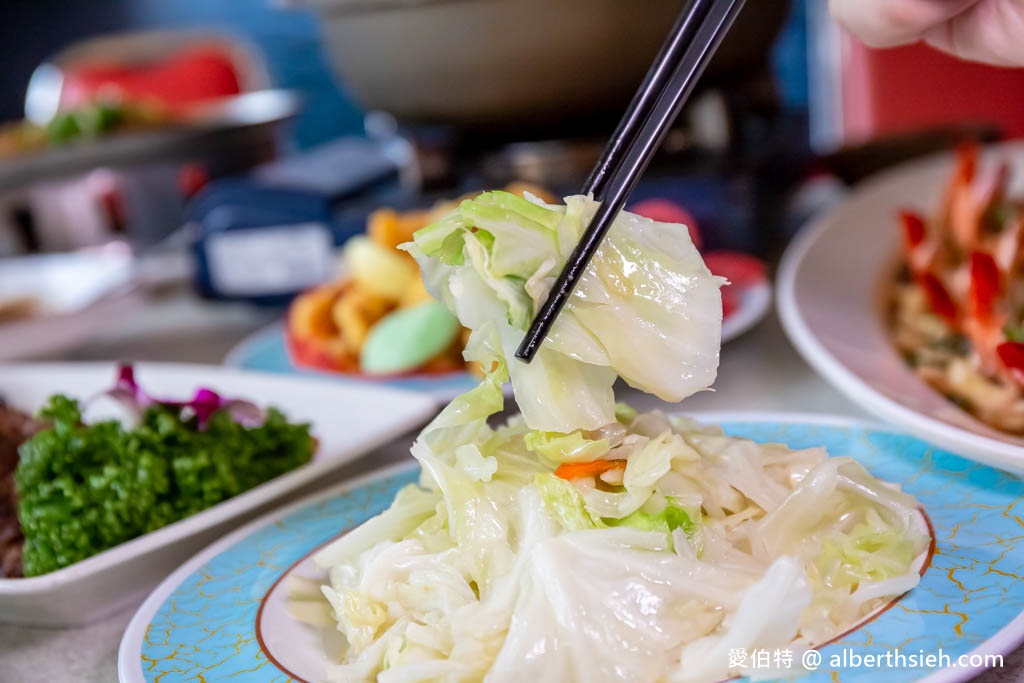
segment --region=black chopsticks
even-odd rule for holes
[[[610,227],[643,173],[746,0],[692,0],[686,6],[585,185],[583,191],[592,193],[601,203],[516,352],[517,357],[526,362],[531,361]]]

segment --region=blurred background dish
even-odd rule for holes
[[[174,136],[167,130],[114,135],[16,160],[2,168],[0,187],[19,185],[21,189],[0,195],[0,231],[13,235],[8,253],[72,248],[126,233],[135,247],[152,245],[185,222],[199,227],[200,237],[225,231],[225,219],[210,218],[210,212],[235,212],[228,225],[249,230],[282,225],[281,212],[295,195],[326,201],[332,222],[344,221],[345,214],[371,211],[382,203],[409,206],[438,190],[449,197],[521,179],[547,185],[559,197],[577,190],[683,2],[660,0],[639,14],[610,1],[566,1],[553,8],[537,0],[496,0],[488,2],[290,2],[288,11],[250,0],[214,12],[191,1],[175,9],[146,3],[125,9],[115,0],[92,15],[70,14],[82,27],[67,33],[90,36],[49,50],[33,68],[24,107],[27,120],[47,127],[69,111],[112,96],[127,103],[156,103],[177,120],[200,108],[215,130]],[[713,183],[716,193],[705,202],[739,202],[718,236],[748,251],[765,231],[739,230],[761,199],[723,175],[726,168],[755,176],[764,162],[753,153],[755,145],[777,139],[790,120],[775,81],[778,61],[768,57],[790,13],[790,2],[776,2],[743,14],[703,82],[702,102],[681,120],[658,173],[691,188],[683,194],[701,194],[698,183]],[[183,202],[225,175],[234,178],[234,193],[214,186],[186,215]],[[308,111],[298,112],[294,98],[263,96],[275,87],[300,93]],[[241,185],[254,197],[275,190],[277,201],[237,199]],[[89,218],[74,222],[58,208],[73,203]],[[291,163],[246,172],[291,151]],[[120,25],[123,30],[92,37],[87,27]],[[340,95],[333,71],[364,112]],[[44,12],[43,5],[18,10],[28,20]],[[301,155],[280,142],[286,135],[303,148]],[[311,208],[295,218],[321,219]],[[294,132],[280,125],[297,114]],[[239,121],[230,112],[243,108],[249,113]],[[213,111],[224,113],[219,128]],[[418,40],[401,40],[413,30]]]
[[[383,206],[405,210],[518,180],[543,185],[556,197],[576,192],[682,1],[661,0],[639,15],[612,2],[565,1],[552,10],[532,0],[476,2],[313,0],[274,6],[254,0],[216,9],[190,1],[174,8],[147,2],[126,7],[113,0],[93,13],[61,13],[74,40],[48,41],[20,55],[14,69],[29,83],[22,107],[27,122],[44,130],[87,129],[80,139],[0,161],[0,177],[10,189],[0,192],[0,256],[66,250],[118,241],[131,245],[140,273],[150,270],[155,256],[172,256],[179,265],[160,281],[211,302],[269,306],[253,317],[278,316],[296,295],[333,281],[335,254],[367,227],[368,217]],[[705,253],[735,250],[771,263],[802,218],[841,196],[843,184],[891,161],[943,146],[962,136],[990,136],[993,128],[983,122],[907,137],[899,126],[883,131],[901,136],[855,148],[811,150],[807,114],[817,100],[804,59],[815,43],[806,30],[819,17],[800,2],[778,2],[746,9],[634,197],[634,203],[666,201],[683,208],[690,223],[699,225]],[[109,105],[156,108],[172,124],[98,134],[78,118]],[[24,20],[39,18],[49,0],[17,11]],[[727,289],[726,313],[738,305]],[[414,25],[418,40],[401,41]],[[32,52],[43,63],[25,64]]]
[[[399,388],[426,391],[447,400],[472,387],[481,373],[461,357],[467,334],[455,318],[426,292],[413,258],[396,246],[412,240],[413,233],[446,215],[460,200],[443,200],[428,208],[399,212],[389,208],[378,209],[367,218],[367,235],[349,238],[342,252],[337,279],[302,293],[292,301],[284,324],[276,324],[242,341],[229,352],[224,361],[229,366],[271,372],[316,372],[344,380],[384,383]],[[730,341],[759,323],[770,308],[771,290],[764,263],[750,255],[720,249],[703,255],[710,271],[731,281],[722,289],[723,307],[722,342]],[[696,218],[683,207],[667,199],[650,199],[634,203],[629,209],[654,220],[685,223],[694,244],[700,246],[704,240]],[[557,201],[549,192],[536,186],[520,183],[507,186],[506,191],[521,195],[527,193],[549,202]]]
[[[549,132],[560,127],[579,133],[583,116],[591,127],[602,118],[613,126],[645,74],[668,30],[684,5],[680,0],[649,0],[641,12],[613,0],[571,0],[554,4],[539,0],[494,0],[483,3],[461,0],[292,0],[291,5],[312,7],[321,19],[331,63],[354,96],[365,108],[386,111],[407,122],[452,124],[492,136],[500,127],[512,135],[522,135],[525,127]],[[764,58],[789,12],[789,2],[774,2],[741,17],[712,62],[705,83],[764,75]]]
[[[938,205],[957,160],[951,153],[911,163],[878,176],[856,189],[849,199],[811,225],[791,246],[782,261],[777,282],[779,313],[789,338],[811,366],[836,388],[866,410],[922,438],[985,463],[1019,473],[1024,471],[1024,440],[984,424],[923,381],[903,359],[889,332],[885,301],[900,257],[901,233],[897,218],[899,211],[910,209],[926,213]],[[1010,164],[1013,181],[1009,196],[1019,193],[1024,169],[1024,148],[1018,142],[988,148],[980,163],[993,166],[1002,160]]]
[[[384,385],[398,389],[426,393],[436,398],[438,402],[446,402],[478,384],[478,377],[465,370],[431,374],[417,373],[382,379],[376,379],[353,373],[342,373],[316,368],[296,366],[289,352],[286,329],[283,323],[275,323],[264,329],[256,332],[237,343],[222,360],[225,366],[241,369],[272,373],[309,375],[328,380],[360,386],[371,385]]]
[[[271,88],[270,76],[259,52],[245,41],[225,33],[206,30],[146,30],[112,34],[84,39],[62,49],[34,70],[28,86],[25,108],[27,120],[38,125],[45,125],[64,111],[91,104],[98,98],[114,96],[127,102],[158,102],[170,112],[187,113],[191,107],[216,99]]]
[[[1019,187],[1010,174],[1017,169],[1005,160],[994,159],[994,165],[979,164],[979,148],[969,144],[957,149],[955,164],[937,206],[928,211],[905,209],[898,216],[902,239],[900,264],[883,286],[884,315],[894,344],[918,376],[963,409],[991,427],[1016,436],[1024,436],[1024,205],[1012,187]]]
[[[126,249],[108,248],[69,254],[51,254],[4,261],[0,259],[0,360],[35,358],[69,349],[137,312],[143,300],[134,276],[133,261]]]
[[[0,137],[0,232],[8,232],[7,252],[67,250],[127,237],[138,247],[154,243],[179,227],[185,201],[212,178],[239,172],[276,157],[282,125],[296,114],[299,104],[295,94],[272,89],[260,55],[237,39],[212,31],[162,31],[129,32],[87,39],[61,50],[34,70],[25,95],[25,121],[8,125]]]
[[[290,304],[286,325],[286,340],[294,366],[382,379],[411,375],[433,376],[472,370],[472,364],[465,362],[461,355],[468,333],[451,313],[427,291],[414,257],[398,247],[412,241],[415,233],[445,216],[472,193],[463,197],[439,202],[428,208],[401,212],[385,207],[373,212],[367,219],[366,235],[353,236],[345,243],[340,265],[340,278],[301,294]],[[542,188],[514,183],[503,190],[520,196],[529,195],[549,203],[557,200]]]
[[[289,348],[288,333],[283,323],[276,323],[265,329],[259,331],[244,339],[231,349],[223,361],[226,366],[263,372],[294,374],[312,374],[342,382],[369,383],[380,383],[400,389],[430,393],[442,400],[448,400],[478,384],[478,377],[466,370],[435,373],[416,373],[379,379],[355,373],[343,373],[297,365]],[[734,295],[735,307],[723,318],[722,343],[732,341],[757,325],[771,311],[772,291],[771,284],[765,277],[757,281],[743,284]]]

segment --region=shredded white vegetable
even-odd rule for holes
[[[684,229],[624,214],[616,223],[589,279],[572,299],[536,365],[511,371],[522,415],[495,429],[487,419],[502,408],[501,383],[509,377],[512,351],[543,293],[553,257],[562,264],[594,205],[585,198],[569,198],[567,210],[499,195],[484,195],[416,236],[415,252],[437,297],[448,302],[473,333],[466,354],[491,369],[479,387],[456,399],[423,431],[412,449],[423,470],[420,484],[402,490],[389,510],[320,551],[314,560],[329,576],[322,590],[346,646],[332,655],[329,681],[539,683],[627,681],[716,681],[743,670],[731,668],[730,649],[805,648],[829,639],[918,582],[919,560],[930,542],[913,498],[872,477],[852,459],[726,436],[719,429],[657,412],[638,414],[610,398],[615,376],[676,399],[711,384],[717,364],[720,282],[708,273]],[[293,613],[320,623],[323,612],[303,607]]]

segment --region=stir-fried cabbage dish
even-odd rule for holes
[[[540,683],[626,681],[716,681],[745,671],[730,667],[729,651],[738,648],[809,648],[831,639],[917,584],[929,537],[915,501],[847,457],[830,457],[822,448],[799,450],[727,436],[720,429],[661,412],[639,413],[613,399],[615,378],[672,402],[709,387],[717,372],[721,315],[720,280],[709,273],[683,227],[621,213],[532,365],[515,359],[514,350],[596,208],[595,201],[577,195],[559,207],[502,193],[488,193],[463,203],[440,221],[420,231],[406,248],[418,259],[430,292],[450,307],[471,333],[465,355],[488,370],[480,386],[454,400],[420,435],[412,449],[423,470],[419,484],[402,489],[389,509],[323,548],[314,558],[328,579],[294,589],[307,601],[295,612],[340,630],[346,644],[325,676],[330,681]],[[496,427],[487,420],[503,408],[502,384],[511,379],[521,414]]]

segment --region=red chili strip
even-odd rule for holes
[[[1001,271],[992,255],[985,252],[976,251],[971,254],[970,264],[969,315],[979,319],[988,319],[993,315],[997,299],[1001,296],[1003,287]]]
[[[917,280],[924,290],[932,310],[953,327],[958,326],[959,311],[949,292],[939,279],[932,273],[926,272],[918,275]]]

